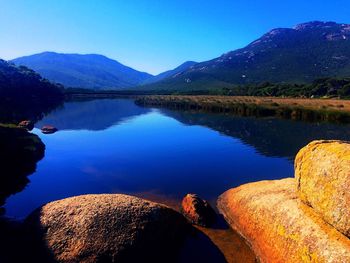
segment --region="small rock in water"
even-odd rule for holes
[[[207,201],[200,198],[195,194],[188,194],[183,198],[182,203],[182,211],[185,216],[191,223],[207,227],[215,223],[216,217],[216,213]]]
[[[58,129],[50,125],[46,125],[41,128],[42,133],[47,134],[51,134],[56,132],[57,130]]]
[[[25,120],[21,121],[18,125],[18,127],[27,129],[28,130],[32,130],[34,127],[34,123],[32,121],[28,120]]]

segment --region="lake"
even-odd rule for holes
[[[314,139],[350,139],[350,125],[344,125],[325,123],[311,123],[271,118],[237,117],[230,115],[138,107],[132,99],[101,99],[99,100],[75,101],[68,102],[43,118],[32,132],[38,135],[46,146],[45,157],[37,163],[36,172],[28,177],[30,181],[23,191],[8,197],[5,206],[5,216],[21,219],[25,217],[36,208],[47,202],[72,196],[90,193],[126,193],[165,203],[177,207],[186,193],[196,193],[214,205],[218,196],[228,189],[249,182],[276,179],[293,176],[293,160],[298,150]],[[44,135],[38,128],[46,124],[51,124],[60,130],[54,134]]]

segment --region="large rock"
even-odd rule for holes
[[[314,141],[299,151],[295,160],[295,176],[297,180],[297,184],[298,194],[301,200],[313,208],[324,220],[349,237],[350,237],[350,144],[345,142],[337,141]]]
[[[230,225],[245,237],[261,261],[262,262],[294,262],[350,262],[350,240],[328,224],[323,221],[312,209],[297,198],[296,187],[296,183],[294,179],[290,178],[276,181],[265,181],[243,185],[239,187],[229,190],[220,196],[218,200],[218,208]]]
[[[200,198],[195,194],[188,194],[183,198],[182,203],[182,207],[181,209],[186,218],[192,223],[195,224],[202,226],[207,227],[215,223],[216,217],[216,213],[207,201]]]
[[[33,213],[26,221],[27,228],[35,233],[41,245],[45,245],[48,253],[55,262],[82,262],[86,263],[99,262],[156,262],[161,261],[166,262],[172,259],[186,232],[188,226],[184,217],[177,212],[165,206],[138,198],[120,194],[105,194],[101,195],[86,195],[69,198],[49,203]]]

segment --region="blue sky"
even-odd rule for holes
[[[68,53],[96,53],[105,55],[137,69],[155,74],[175,67],[187,60],[204,61],[218,56],[228,51],[243,47],[269,30],[278,27],[291,27],[298,23],[316,20],[350,23],[350,0],[344,0],[281,0],[277,1],[273,0],[218,0],[214,1],[184,0],[113,0],[0,0],[0,58],[11,59],[20,56],[46,51],[52,51]]]

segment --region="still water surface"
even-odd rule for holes
[[[37,123],[36,127],[48,124],[55,125],[59,130],[56,134],[43,135],[37,128],[32,131],[40,137],[46,146],[45,156],[37,165],[36,172],[29,177],[30,181],[24,190],[8,198],[5,207],[7,217],[24,218],[34,209],[47,202],[76,195],[91,193],[127,193],[170,204],[178,203],[186,193],[195,193],[215,204],[216,198],[227,189],[249,182],[282,178],[293,176],[293,159],[299,148],[315,139],[350,139],[350,126],[321,123],[309,123],[269,118],[265,119],[236,117],[228,115],[165,110],[139,107],[130,99],[106,99],[76,102],[66,102],[63,107],[56,110]]]

